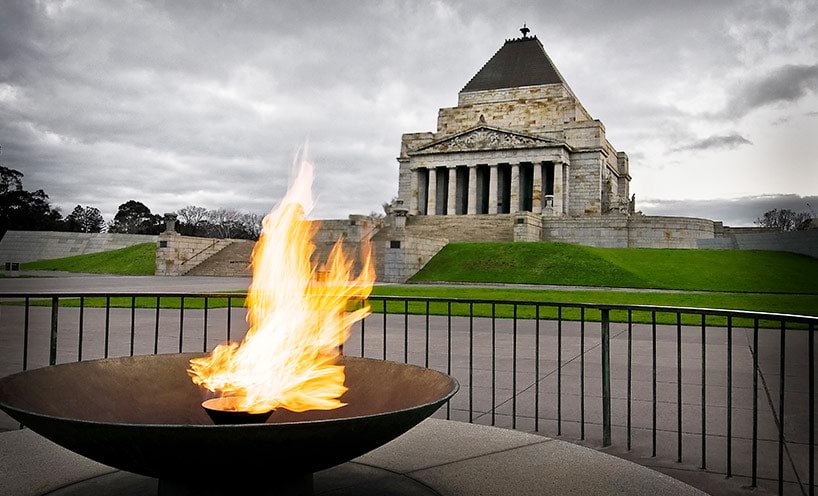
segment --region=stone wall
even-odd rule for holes
[[[560,129],[564,123],[592,119],[581,105],[568,87],[562,84],[550,84],[534,86],[459,93],[457,107],[440,109],[438,117],[438,132],[448,134],[458,132],[474,126],[482,114],[488,125],[522,131],[535,132],[539,129]]]
[[[513,230],[514,236],[512,241],[519,242],[533,242],[540,241],[542,236],[542,216],[528,212],[522,212],[515,215]]]
[[[52,259],[119,249],[139,244],[156,242],[158,235],[140,235],[109,233],[84,233],[41,231],[7,231],[0,242],[0,264],[10,263],[21,263],[39,260]]]
[[[749,228],[745,231],[740,228],[733,228],[725,227],[725,237],[712,240],[704,239],[698,240],[697,247],[704,249],[727,249],[783,251],[801,254],[818,258],[818,229],[789,232],[763,230],[758,228]]]
[[[183,275],[231,244],[234,240],[184,236],[174,233],[162,233],[159,237],[156,253],[156,275],[173,276]]]
[[[628,217],[628,247],[639,248],[697,248],[698,239],[712,239],[714,235],[714,221],[706,219],[681,217],[649,216],[637,216]]]
[[[412,216],[407,219],[406,229],[410,235],[429,239],[446,238],[452,242],[512,241],[514,237],[514,214],[494,214],[492,215],[464,215],[442,216]]]
[[[448,239],[437,237],[425,237],[411,234],[411,230],[387,227],[378,232],[372,243],[375,256],[375,268],[378,281],[400,283],[404,282],[418,271],[436,254],[448,243]]]
[[[374,257],[376,248],[372,243],[372,239],[382,226],[383,219],[360,215],[350,215],[348,219],[337,219],[314,221],[320,226],[313,239],[316,249],[312,259],[322,264],[326,262],[332,249],[339,239],[342,240],[343,251],[354,260],[353,269],[356,274],[361,270],[363,261],[362,254],[367,244],[371,245]]]
[[[563,242],[600,247],[663,248],[697,248],[698,239],[713,239],[714,235],[713,221],[705,219],[674,217],[608,215],[599,217],[583,218],[543,218],[542,240]]]
[[[588,152],[572,153],[568,170],[569,177],[568,184],[569,189],[568,200],[568,214],[574,216],[599,215],[602,207],[601,202],[602,180],[601,176],[603,155],[600,151],[592,151]]]

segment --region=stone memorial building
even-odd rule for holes
[[[400,169],[399,197],[408,206],[408,215],[476,215],[529,212],[550,217],[599,215],[612,210],[628,211],[630,179],[627,154],[616,150],[606,138],[604,125],[591,117],[554,65],[536,36],[528,36],[529,29],[522,28],[523,37],[508,40],[460,91],[456,107],[439,109],[437,131],[403,134],[399,159]]]

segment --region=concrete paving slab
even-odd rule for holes
[[[495,453],[412,472],[411,476],[439,490],[442,494],[461,495],[558,495],[562,496],[596,494],[610,494],[654,496],[658,494],[702,495],[703,493],[677,480],[631,463],[596,451],[559,441],[545,441],[523,447],[510,449],[501,453]]]
[[[406,473],[469,458],[482,456],[545,441],[547,439],[516,431],[498,429],[488,435],[483,429],[475,429],[473,425],[459,422],[450,422],[434,419],[429,419],[395,440],[355,460],[361,463],[368,464],[400,473]]]
[[[100,464],[73,453],[26,429],[22,430],[0,433],[0,486],[3,494],[10,496],[38,496],[75,482],[114,472],[113,468]]]

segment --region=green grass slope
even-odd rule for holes
[[[125,248],[103,252],[69,257],[31,262],[22,264],[21,270],[34,270],[57,271],[102,274],[135,275],[153,275],[155,271],[155,251],[156,247],[154,243],[144,243]]]
[[[818,294],[818,260],[805,256],[784,252],[712,250],[597,248],[558,243],[455,243],[446,245],[410,282],[454,282],[542,284],[740,292]]]

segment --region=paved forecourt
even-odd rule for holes
[[[697,496],[705,494],[675,479],[627,461],[590,449],[561,441],[525,433],[457,422],[429,419],[395,440],[355,460],[315,474],[315,494],[373,496],[387,494],[398,496],[429,496],[442,494],[525,495],[621,494],[651,496],[658,494],[673,496]],[[91,494],[98,496],[144,496],[157,494],[158,480],[117,470],[91,461],[64,449],[28,430],[0,433],[0,483],[7,496],[77,496]]]

